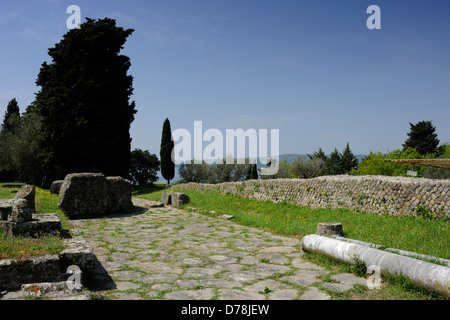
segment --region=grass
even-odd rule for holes
[[[7,236],[4,232],[0,231],[0,258],[17,258],[21,259],[33,256],[47,254],[59,254],[64,248],[64,246],[62,238],[58,236],[47,236],[38,238],[34,238],[17,236],[13,237]],[[68,219],[57,206],[58,196],[52,194],[47,190],[36,187],[35,203],[36,207],[36,213],[58,213],[61,219],[62,229],[70,229],[70,224]],[[0,199],[9,198],[14,198],[15,192],[19,190],[19,188],[6,188],[0,187]]]
[[[192,207],[199,208],[201,212],[215,211],[214,216],[229,214],[235,216],[233,221],[243,225],[265,229],[276,234],[298,238],[315,233],[319,222],[338,222],[343,224],[344,234],[348,238],[369,242],[387,247],[420,253],[450,260],[450,223],[442,219],[436,219],[432,220],[410,216],[403,217],[391,216],[383,216],[361,212],[355,212],[345,209],[332,210],[328,209],[313,209],[285,203],[273,203],[269,201],[260,201],[249,199],[236,195],[228,194],[224,195],[214,192],[205,193],[189,191],[182,191],[189,195],[191,202],[183,207]],[[141,193],[137,196],[152,200],[160,200],[162,190],[157,190],[150,193]]]

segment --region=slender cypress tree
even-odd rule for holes
[[[351,150],[350,151],[349,143],[347,143],[346,147],[343,152],[342,154],[341,161],[341,166],[344,173],[349,173],[352,169],[356,169],[358,165],[358,160]]]
[[[20,120],[20,110],[17,102],[15,98],[8,102],[6,113],[5,111],[5,113],[3,123],[0,131],[4,133],[9,132],[14,134],[16,129],[17,129],[19,120]]]
[[[251,171],[251,179],[257,179],[259,178],[258,174],[257,165],[256,163],[254,164],[252,164],[251,167],[252,168]]]
[[[172,158],[172,154],[174,147],[174,143],[172,137],[170,122],[168,118],[166,118],[163,124],[160,151],[160,160],[161,174],[168,182],[170,185],[170,180],[174,178],[175,172],[175,164]]]

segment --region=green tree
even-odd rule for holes
[[[211,170],[212,166],[206,164],[203,160],[202,164],[197,164],[192,161],[192,163],[182,163],[179,169],[179,173],[182,182],[186,183],[190,182],[201,183],[205,183],[212,182],[208,178],[216,177],[217,173],[211,174]]]
[[[313,157],[308,160],[303,158],[300,156],[291,163],[291,171],[293,176],[299,178],[305,179],[317,177],[325,174],[326,170],[325,162],[323,161],[321,157]]]
[[[18,128],[19,128],[20,116],[20,109],[17,102],[15,98],[10,101],[9,102],[6,109],[2,126],[0,131],[1,133],[5,133],[9,132],[15,134]]]
[[[31,104],[18,120],[17,126],[15,132],[7,131],[0,134],[0,181],[13,181],[15,180],[32,184],[40,184],[43,172],[39,156],[40,150],[38,146],[41,122],[40,117]]]
[[[324,152],[320,147],[319,150],[315,152],[311,155],[307,155],[310,160],[319,159],[320,159],[324,162],[326,162],[327,158],[327,157]]]
[[[344,173],[344,169],[342,167],[342,157],[341,153],[338,152],[336,148],[335,148],[333,152],[332,151],[329,157],[328,156],[325,163],[326,167],[326,174],[333,175],[337,175],[342,174]]]
[[[257,164],[255,163],[253,164],[251,164],[250,167],[251,168],[250,179],[255,179],[255,180],[259,179],[258,171],[257,166]]]
[[[406,176],[407,171],[411,169],[411,165],[384,161],[386,159],[420,159],[425,157],[421,155],[413,148],[408,148],[407,150],[403,151],[399,149],[383,154],[379,152],[371,153],[363,159],[359,165],[357,170],[353,170],[353,173],[357,175],[374,175],[397,176]],[[419,176],[420,176],[424,168],[420,166],[415,166],[415,171],[417,171]]]
[[[350,149],[349,144],[348,142],[346,146],[346,147],[342,153],[341,160],[341,167],[344,173],[348,173],[357,168],[358,164],[358,159],[354,155]]]
[[[117,27],[115,20],[107,18],[96,20],[87,18],[79,29],[72,29],[64,35],[61,41],[47,51],[52,60],[51,64],[43,62],[36,83],[41,89],[36,96],[35,104],[42,121],[40,146],[44,150],[42,160],[45,167],[44,185],[49,185],[53,180],[62,178],[67,174],[73,172],[101,172],[107,175],[127,177],[130,168],[131,156],[131,139],[129,130],[136,111],[134,102],[128,101],[133,91],[132,85],[133,77],[127,73],[131,65],[129,57],[119,54],[127,38],[134,30]]]
[[[402,146],[404,151],[410,148],[415,148],[420,155],[433,154],[437,153],[438,150],[439,140],[437,137],[436,130],[431,121],[422,121],[415,124],[410,123],[410,132],[407,134],[408,138]]]
[[[154,182],[158,180],[157,173],[159,170],[160,164],[159,160],[155,154],[150,154],[149,150],[134,149],[131,153],[131,163],[129,176],[131,184],[134,189],[139,188],[150,186]]]
[[[172,158],[172,155],[174,147],[174,142],[172,138],[171,128],[169,119],[167,117],[163,124],[162,134],[161,139],[160,152],[161,174],[168,182],[170,185],[170,180],[174,178],[175,172],[175,164]]]
[[[3,122],[0,128],[0,181],[14,181],[18,179],[19,172],[13,158],[13,152],[17,144],[17,138],[16,133],[20,131],[20,124],[21,120],[20,115],[20,109],[15,98],[8,103],[4,116]]]

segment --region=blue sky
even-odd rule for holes
[[[450,2],[446,0],[419,1],[403,0],[309,0],[234,0],[84,1],[72,0],[24,1],[0,1],[0,118],[4,114],[8,101],[16,97],[23,112],[34,99],[34,95],[39,89],[35,83],[41,64],[50,59],[46,52],[66,34],[67,6],[74,4],[80,6],[82,18],[115,18],[119,26],[136,29],[129,38],[122,53],[130,57],[132,66],[128,72],[134,77],[134,99],[138,112],[131,128],[132,148],[140,148],[158,154],[163,121],[168,116],[173,130],[180,128],[193,130],[194,121],[203,120],[203,128],[232,129],[280,129],[280,153],[312,153],[320,147],[329,154],[335,147],[342,152],[348,141],[354,153],[384,152],[400,148],[409,130],[409,122],[432,120],[442,143],[450,140]],[[368,30],[366,8],[373,3],[381,8],[381,30]]]

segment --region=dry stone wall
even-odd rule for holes
[[[285,179],[263,180],[249,180],[241,182],[229,182],[217,184],[204,184],[190,183],[173,186],[173,190],[214,191],[224,194],[228,193],[237,194],[251,199],[264,200],[270,200],[274,202],[285,202],[313,208],[329,208],[333,209],[344,208],[356,211],[363,211],[377,214],[408,215],[416,215],[419,208],[433,214],[450,216],[450,180],[437,180],[417,178],[377,176],[359,176],[341,175],[339,176],[324,176],[311,179]]]

